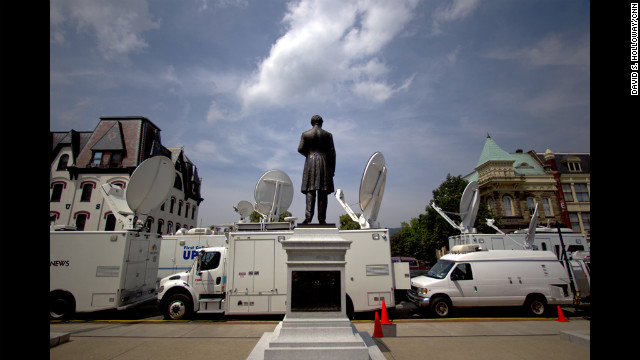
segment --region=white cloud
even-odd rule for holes
[[[418,1],[410,0],[400,1],[372,0],[345,1],[341,0],[304,0],[291,4],[283,20],[287,30],[273,45],[268,56],[261,61],[255,74],[241,85],[239,92],[246,110],[256,106],[283,105],[294,101],[322,103],[331,101],[338,102],[348,95],[363,96],[365,100],[380,102],[386,100],[397,90],[387,83],[386,75],[389,69],[380,57],[381,49],[398,35],[406,24],[413,16],[412,12]]]
[[[200,166],[207,164],[223,163],[224,164],[232,162],[222,154],[219,150],[214,142],[206,139],[197,141],[189,151],[189,157],[193,158]]]
[[[215,123],[218,121],[234,121],[238,117],[227,109],[218,104],[216,101],[212,101],[207,112],[206,119],[208,123]]]
[[[588,71],[590,64],[590,45],[588,34],[577,41],[571,40],[559,34],[551,34],[541,39],[535,44],[518,49],[497,49],[488,53],[485,57],[501,60],[520,60],[529,65],[535,67],[550,65],[563,65],[576,66]]]
[[[445,23],[463,19],[468,16],[478,7],[480,0],[452,0],[445,5],[438,7],[433,16],[433,32],[436,34],[441,32],[440,26]]]
[[[144,49],[148,46],[142,35],[146,31],[159,28],[159,22],[155,22],[149,12],[146,0],[117,0],[111,1],[89,0],[52,0],[50,4],[50,12],[51,38],[50,42],[60,44],[64,43],[64,31],[62,26],[68,23],[76,26],[76,32],[87,32],[96,37],[97,47],[102,55],[108,60],[127,61],[130,53]]]

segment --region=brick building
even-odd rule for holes
[[[548,149],[544,154],[533,151],[524,152],[518,148],[513,154],[505,151],[488,135],[474,171],[464,177],[468,181],[478,181],[481,201],[485,201],[494,213],[502,219],[502,230],[507,233],[528,227],[536,203],[538,203],[539,224],[554,227],[559,223],[564,227],[572,228],[576,232],[584,233],[590,241],[590,153],[554,153]]]

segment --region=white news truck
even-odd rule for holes
[[[229,243],[225,246],[200,249],[200,257],[189,270],[161,279],[159,285],[158,302],[165,319],[184,319],[195,313],[242,314],[286,314],[287,280],[286,253],[280,242],[294,235],[292,230],[238,231],[229,233]],[[352,241],[350,248],[347,252],[345,273],[347,304],[347,313],[352,317],[354,312],[370,311],[380,309],[384,298],[386,307],[395,307],[394,293],[395,289],[410,289],[409,263],[391,263],[390,240],[387,229],[340,230],[341,237]]]
[[[219,247],[226,246],[226,235],[216,235],[212,234],[211,230],[204,228],[195,228],[189,230],[186,235],[162,235],[162,245],[160,255],[160,262],[158,272],[158,280],[170,275],[189,269],[197,258],[200,249],[208,247]]]
[[[479,250],[478,245],[461,245],[452,249],[452,253],[444,256],[431,269],[426,276],[415,277],[411,279],[411,289],[407,294],[410,301],[420,308],[429,310],[438,317],[446,317],[450,315],[452,308],[461,307],[506,306],[522,306],[534,316],[542,316],[547,309],[547,305],[558,305],[571,304],[573,300],[570,289],[570,281],[567,271],[554,254],[548,251],[514,250]],[[453,253],[459,251],[464,253]]]
[[[123,309],[156,299],[156,294],[160,249],[162,244],[160,235],[144,231],[137,225],[143,223],[149,213],[166,199],[175,178],[174,164],[169,158],[162,156],[154,156],[143,161],[132,173],[126,190],[121,187],[110,184],[103,184],[100,188],[104,200],[113,213],[123,230],[119,231],[50,231],[50,317],[56,319],[67,317],[76,312],[87,312],[111,309]]]
[[[87,312],[111,309],[124,309],[155,299],[161,239],[159,235],[132,230],[122,231],[50,231],[50,318],[59,319],[69,316],[76,312]]]

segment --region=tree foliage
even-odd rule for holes
[[[255,210],[251,213],[250,218],[250,222],[260,222],[261,220],[262,215],[256,211]],[[286,217],[289,217],[293,215],[288,211],[284,211],[279,217],[278,221],[283,222]]]
[[[360,227],[359,223],[351,219],[351,218],[348,214],[344,214],[339,217],[340,224],[339,229],[342,230],[355,230],[360,229]],[[360,216],[359,212],[358,214],[357,212],[356,216]]]

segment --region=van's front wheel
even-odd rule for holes
[[[436,315],[437,317],[444,318],[449,316],[451,312],[452,308],[451,302],[447,298],[439,297],[432,300],[430,307],[432,313]]]

